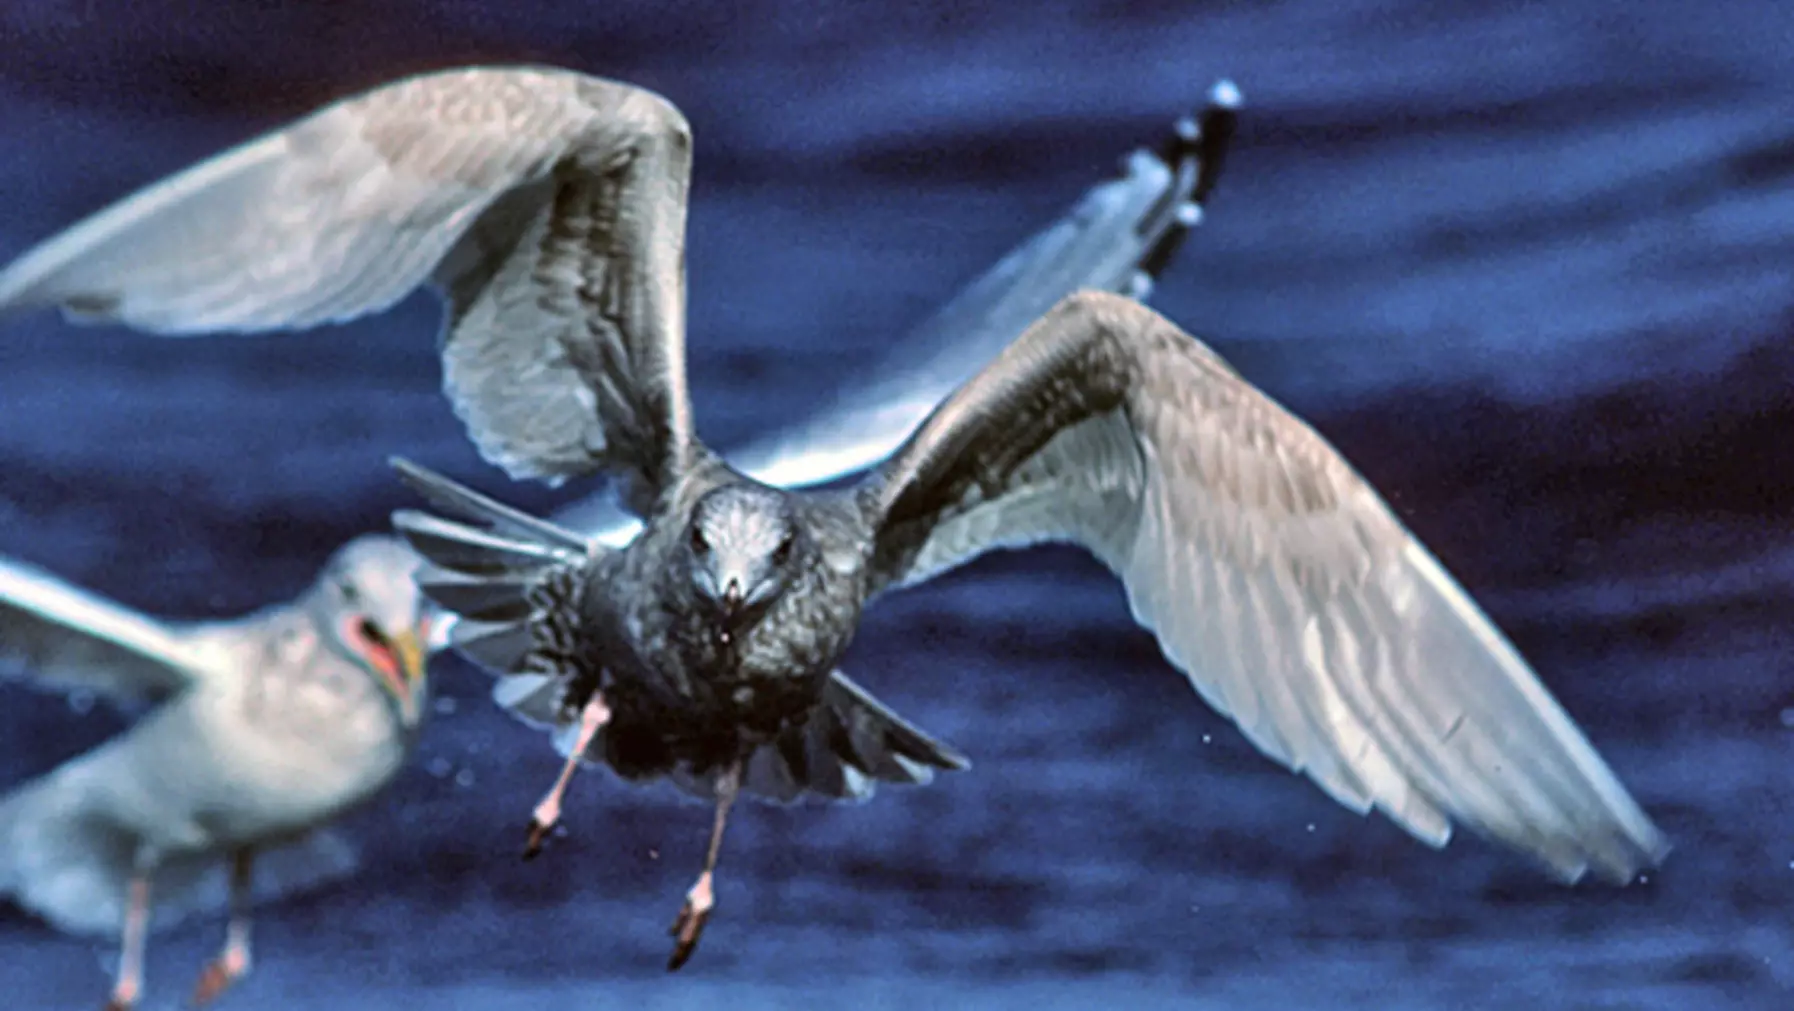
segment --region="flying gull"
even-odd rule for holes
[[[0,559],[0,662],[46,686],[101,694],[122,702],[160,703],[126,732],[0,798],[0,895],[9,895],[60,929],[81,934],[122,934],[123,953],[108,1008],[131,1008],[141,993],[146,938],[153,919],[165,925],[200,909],[229,903],[226,945],[198,979],[194,1002],[208,1002],[250,969],[250,902],[338,877],[353,868],[354,849],[322,825],[381,791],[403,765],[420,724],[426,688],[414,554],[391,536],[364,536],[339,549],[303,597],[232,621],[177,624],[156,619],[72,586],[24,562]]]
[[[439,571],[421,576],[424,592],[463,618],[455,644],[504,677],[497,691],[520,715],[551,725],[570,762],[535,814],[532,840],[555,820],[572,763],[587,757],[637,781],[664,776],[715,801],[709,856],[675,924],[674,968],[688,958],[714,902],[713,871],[729,807],[742,790],[773,797],[863,795],[868,781],[915,782],[966,763],[960,754],[903,721],[836,670],[867,602],[996,548],[1059,540],[1083,545],[1122,579],[1135,615],[1208,702],[1229,715],[1259,748],[1360,813],[1375,808],[1435,847],[1460,823],[1531,855],[1567,882],[1591,872],[1621,883],[1664,856],[1668,844],[1525,663],[1349,464],[1312,429],[1250,385],[1211,350],[1138,301],[1090,291],[1065,298],[936,408],[900,447],[852,488],[798,492],[758,482],[731,468],[696,438],[685,378],[683,242],[692,135],[679,111],[651,92],[560,70],[467,71],[416,77],[339,104],[152,188],[52,239],[0,275],[0,303],[52,303],[165,334],[302,327],[377,311],[429,279],[450,305],[442,340],[446,392],[482,455],[517,479],[609,474],[645,528],[623,548],[610,548],[401,462],[400,471],[452,520],[406,511],[395,522]]]

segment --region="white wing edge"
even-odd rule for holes
[[[0,308],[47,304],[59,298],[54,291],[44,295],[37,290],[54,276],[98,247],[109,243],[136,225],[238,173],[285,157],[292,123],[226,151],[153,184],[67,228],[55,238],[32,249],[0,273]]]
[[[0,601],[67,630],[70,634],[108,642],[157,663],[172,675],[171,680],[190,682],[200,675],[201,662],[196,650],[174,629],[164,623],[64,581],[35,566],[16,559],[0,558]],[[43,683],[104,690],[102,679],[72,681],[49,674]],[[129,685],[118,686],[128,691]]]

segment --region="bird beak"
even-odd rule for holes
[[[421,640],[428,635],[427,627],[420,626],[417,632],[407,631],[396,634],[391,640],[396,659],[398,677],[394,678],[393,692],[400,705],[402,714],[408,723],[416,724],[421,703],[422,686],[427,660]]]
[[[360,626],[365,619],[352,615],[347,618],[343,632],[345,640],[355,648],[378,675],[384,687],[399,705],[400,714],[407,725],[416,725],[420,715],[428,655],[423,646],[429,635],[428,619],[421,619],[411,628],[385,636],[377,635],[371,638],[362,632]]]
[[[740,611],[743,600],[743,592],[739,579],[731,578],[728,582],[721,600],[722,609],[725,619],[733,619]]]
[[[373,648],[373,662],[393,699],[398,705],[398,714],[405,722],[405,726],[415,726],[423,706],[423,671],[430,658],[423,651],[423,637],[430,634],[421,625],[417,631],[403,631],[388,638],[384,647]]]
[[[414,685],[423,678],[426,663],[425,654],[422,644],[422,638],[428,635],[427,629],[421,628],[416,633],[409,631],[398,634],[393,641],[398,658],[400,671],[406,684]]]

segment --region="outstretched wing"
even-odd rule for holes
[[[470,68],[411,77],[343,101],[150,186],[33,248],[0,274],[0,307],[57,304],[76,314],[168,335],[305,328],[379,312],[429,281],[449,303],[442,341],[445,389],[482,455],[512,475],[550,481],[609,468],[632,480],[638,506],[683,469],[694,439],[685,378],[683,244],[690,165],[690,128],[670,102],[642,89],[552,68]]]
[[[1455,820],[1536,856],[1569,881],[1592,869],[1620,883],[1667,853],[1667,842],[1525,663],[1350,465],[1313,430],[1238,376],[1221,358],[1152,310],[1117,296],[1083,292],[1061,303],[940,408],[860,491],[878,535],[874,565],[880,587],[917,582],[989,549],[1052,540],[1081,543],[1123,579],[1134,614],[1210,704],[1231,717],[1263,752],[1312,778],[1341,803],[1362,813],[1374,804],[1422,841],[1443,846]]]
[[[1110,290],[1144,298],[1196,223],[1222,169],[1242,98],[1230,81],[1212,87],[1206,105],[1194,116],[1180,119],[1153,150],[1137,149],[1123,159],[1121,176],[1092,186],[1065,214],[1014,248],[927,319],[891,345],[892,354],[865,373],[868,380],[838,392],[832,405],[801,424],[726,454],[731,465],[759,481],[786,487],[825,483],[868,468],[887,458],[928,412],[1062,298],[1082,288]],[[613,496],[600,491],[556,513],[555,520],[616,546],[625,543],[640,527],[616,506]]]
[[[98,692],[123,703],[152,702],[176,693],[201,676],[204,662],[197,641],[180,629],[69,584],[36,567],[17,560],[0,558],[0,678],[16,674],[41,685],[66,690]]]

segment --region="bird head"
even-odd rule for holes
[[[686,551],[694,588],[715,610],[724,637],[760,611],[791,583],[800,555],[802,532],[787,496],[775,490],[746,484],[716,489],[699,500],[686,529]]]
[[[409,728],[419,724],[427,687],[426,679],[429,614],[412,578],[420,560],[405,544],[390,536],[366,535],[349,542],[332,556],[314,587],[312,610],[336,647],[369,673],[391,698],[402,724]]]

